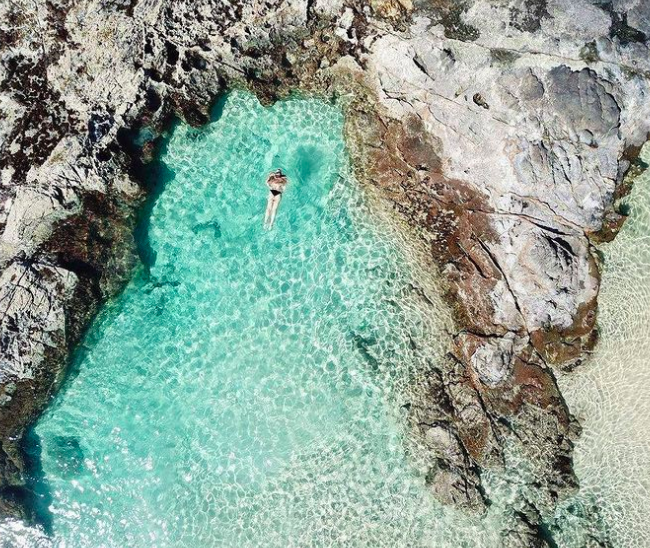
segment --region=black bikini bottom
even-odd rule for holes
[[[270,191],[272,195],[273,196],[277,196],[282,194],[282,192],[280,191],[271,189]]]

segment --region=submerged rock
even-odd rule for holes
[[[139,162],[151,158],[155,140],[174,114],[197,126],[206,122],[215,97],[233,85],[249,86],[267,103],[297,88],[328,95],[353,93],[348,110],[348,138],[361,181],[375,185],[430,245],[432,256],[446,282],[458,325],[448,361],[433,367],[425,386],[426,400],[411,402],[410,422],[432,455],[428,483],[439,500],[482,512],[488,504],[481,481],[481,470],[508,467],[504,452],[514,443],[537,471],[527,512],[512,510],[518,525],[504,529],[509,545],[543,546],[540,517],[577,485],[571,464],[572,440],[579,431],[557,388],[552,368],[571,368],[596,344],[595,317],[599,278],[593,243],[613,236],[622,219],[612,207],[630,162],[649,132],[647,11],[643,2],[594,3],[587,0],[522,1],[318,0],[231,2],[136,1],[108,4],[89,0],[77,2],[5,3],[0,8],[0,296],[5,305],[0,336],[0,508],[18,515],[16,497],[3,494],[24,482],[20,440],[61,382],[69,354],[103,301],[120,290],[137,259],[132,232],[147,189],[137,177]],[[196,227],[218,235],[218,226]]]

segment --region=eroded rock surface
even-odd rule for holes
[[[132,232],[148,190],[136,176],[139,164],[151,156],[158,135],[174,113],[195,126],[206,122],[213,99],[233,85],[249,86],[266,102],[297,88],[328,95],[351,94],[347,133],[361,181],[375,185],[431,246],[431,255],[445,279],[459,326],[446,363],[434,364],[422,390],[428,397],[407,403],[411,425],[431,452],[428,482],[439,500],[481,513],[491,504],[481,477],[486,469],[515,473],[509,453],[523,453],[533,471],[504,525],[504,546],[545,546],[548,534],[542,526],[558,499],[577,487],[571,464],[572,442],[579,430],[558,390],[553,371],[574,367],[594,345],[599,273],[593,244],[613,237],[624,219],[612,206],[625,188],[623,177],[648,133],[649,11],[644,1],[554,0],[291,0],[213,1],[127,0],[119,2],[45,0],[0,3],[0,295],[3,308],[0,339],[0,498],[7,513],[23,515],[15,493],[25,480],[20,441],[26,428],[38,416],[63,377],[67,358],[102,302],[120,290],[137,259]]]

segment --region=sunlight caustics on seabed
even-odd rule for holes
[[[603,258],[602,284],[599,299],[599,325],[601,337],[593,357],[576,371],[559,379],[561,389],[571,410],[580,420],[584,429],[575,449],[575,464],[581,487],[578,496],[568,501],[559,513],[566,520],[559,524],[563,533],[563,546],[583,546],[572,543],[572,514],[568,509],[581,505],[592,508],[597,517],[594,527],[606,531],[613,548],[647,548],[650,544],[650,171],[646,172],[634,182],[632,193],[624,200],[630,210],[630,216],[614,241],[601,247]],[[647,144],[642,155],[646,162],[650,161],[650,148]]]
[[[409,386],[430,360],[440,360],[448,342],[449,313],[433,291],[429,296],[439,307],[424,303],[414,288],[423,278],[387,223],[378,222],[350,174],[342,136],[343,117],[339,107],[316,100],[291,99],[265,110],[250,93],[234,92],[225,101],[218,119],[199,131],[180,124],[174,131],[162,155],[167,181],[151,212],[145,236],[150,275],[144,267],[121,296],[102,313],[86,339],[75,373],[34,431],[41,443],[43,469],[42,490],[48,495],[54,546],[80,548],[221,547],[386,547],[491,545],[495,538],[453,510],[440,507],[426,490],[423,474],[407,456],[400,405]],[[290,179],[272,232],[261,229],[267,196],[266,174],[280,166]]]
[[[32,451],[41,453],[43,470],[36,487],[52,519],[48,535],[16,522],[0,522],[0,547],[45,548],[384,547],[501,548],[502,504],[516,493],[489,471],[484,479],[493,507],[481,524],[437,503],[427,491],[417,447],[408,442],[400,407],[430,363],[439,363],[447,347],[450,317],[426,271],[421,269],[399,231],[370,204],[351,176],[342,138],[343,115],[337,106],[316,100],[292,99],[265,110],[250,93],[234,92],[220,105],[216,119],[200,131],[180,124],[168,140],[157,175],[165,184],[140,235],[145,262],[123,294],[105,308],[86,338],[65,387],[34,430]],[[548,528],[560,548],[586,548],[592,537],[608,536],[614,548],[643,548],[650,537],[650,387],[650,174],[640,178],[628,200],[632,214],[615,241],[602,247],[604,267],[599,320],[602,338],[592,360],[558,381],[570,407],[585,427],[576,447],[575,462],[582,489],[562,504]],[[261,229],[267,195],[266,174],[280,166],[290,179],[273,232]],[[424,287],[429,302],[424,302],[413,286]]]

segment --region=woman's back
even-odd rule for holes
[[[279,192],[283,191],[288,182],[286,176],[280,171],[282,170],[278,170],[271,173],[267,179],[267,184],[271,190],[274,190]]]

